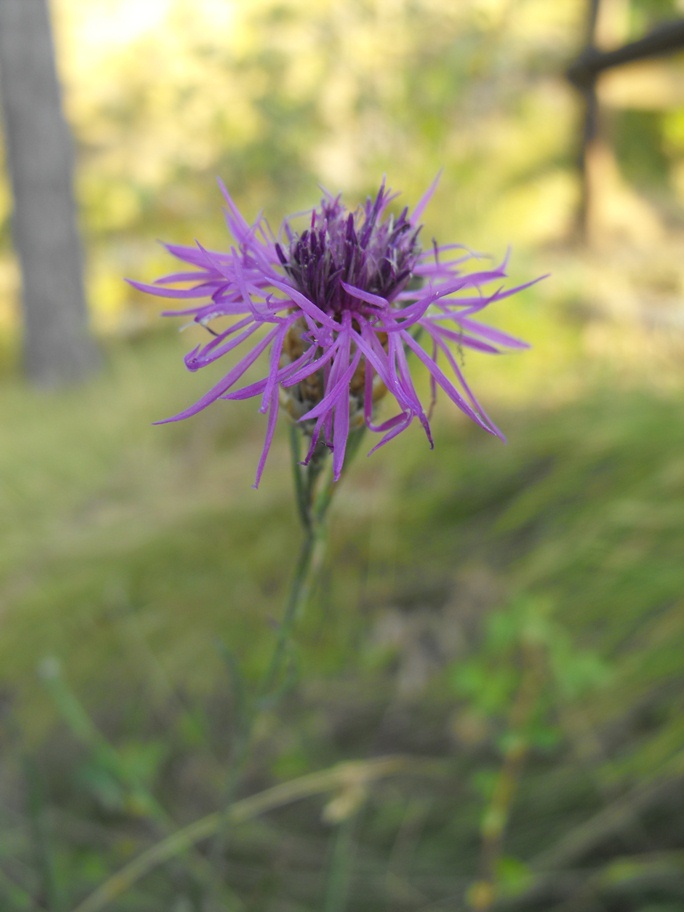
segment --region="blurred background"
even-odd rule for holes
[[[682,420],[684,299],[684,78],[681,0],[347,0],[144,0],[52,0],[49,7],[64,109],[75,149],[74,183],[89,322],[79,328],[80,383],[43,382],[24,350],[31,321],[22,315],[20,267],[12,236],[12,189],[5,161],[0,174],[0,910],[18,910],[307,910],[543,910],[547,912],[674,912],[684,908],[684,424]],[[328,788],[266,814],[248,813],[220,839],[183,846],[117,880],[114,874],[174,831],[221,806],[235,753],[241,697],[266,663],[298,550],[285,427],[280,427],[259,492],[251,488],[265,424],[252,402],[224,404],[178,425],[150,426],[194,401],[213,379],[185,373],[181,355],[196,342],[122,279],[151,280],[173,268],[158,240],[220,248],[227,243],[216,179],[220,175],[248,220],[263,210],[274,230],[286,214],[316,205],[321,185],[355,203],[376,190],[383,174],[410,207],[442,168],[441,183],[425,216],[425,241],[460,242],[500,259],[511,245],[510,282],[552,276],[494,309],[488,319],[531,342],[531,351],[495,359],[468,353],[466,376],[510,441],[503,447],[441,402],[432,453],[417,429],[352,468],[333,509],[330,558],[296,632],[298,677],[276,712],[264,712],[238,799],[344,761],[400,752],[416,762],[353,787],[332,776]],[[651,35],[668,54],[605,69],[594,84],[585,75],[596,55]],[[564,75],[576,60],[585,78],[580,92]],[[0,71],[0,94],[10,95],[8,68]]]

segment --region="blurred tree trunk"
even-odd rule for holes
[[[597,165],[600,161],[599,146],[599,106],[595,79],[590,79],[581,89],[584,96],[584,119],[579,156],[580,186],[580,201],[577,216],[577,230],[581,238],[585,241],[593,234],[594,208],[597,186],[600,182],[600,176],[596,180]],[[586,47],[592,50],[596,47],[597,27],[601,0],[589,0],[585,41]]]
[[[62,112],[60,88],[57,77],[47,0],[0,0],[0,92],[4,114],[7,157],[14,199],[13,234],[22,272],[25,370],[29,379],[39,385],[53,386],[83,378],[95,368],[99,360],[94,343],[89,334],[83,285],[81,245],[77,227],[72,181],[73,155],[70,133]]]
[[[629,0],[588,0],[585,47],[568,69],[566,74],[571,83],[582,93],[584,101],[584,120],[578,161],[581,181],[581,190],[576,225],[579,236],[585,240],[595,240],[600,234],[599,204],[602,186],[617,168],[615,154],[603,135],[601,128],[601,110],[597,90],[597,84],[602,74],[608,70],[635,62],[657,58],[684,50],[684,18],[661,23],[641,38],[629,42],[625,41],[629,16]]]

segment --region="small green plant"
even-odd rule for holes
[[[505,834],[526,760],[531,751],[547,751],[556,747],[566,737],[562,717],[565,702],[586,696],[610,680],[609,666],[593,651],[576,647],[567,632],[553,616],[552,599],[520,597],[504,609],[492,613],[486,620],[482,646],[470,659],[454,664],[449,679],[454,692],[464,703],[464,710],[488,730],[499,757],[498,765],[480,772],[474,781],[481,789],[486,802],[480,823],[481,846],[480,875],[468,892],[470,905],[475,912],[489,912],[499,897],[522,892],[532,882],[532,874],[522,862],[505,854]]]

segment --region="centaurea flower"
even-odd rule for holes
[[[482,310],[534,283],[486,293],[484,287],[505,277],[506,260],[498,267],[463,273],[462,266],[477,256],[461,245],[420,246],[421,216],[435,188],[436,180],[411,213],[406,207],[397,217],[387,212],[395,196],[382,184],[376,196],[354,211],[346,210],[339,196],[325,195],[301,232],[294,227],[294,218],[285,219],[277,238],[260,216],[252,226],[243,218],[224,185],[220,184],[227,205],[226,221],[235,243],[227,252],[208,251],[198,241],[196,247],[166,245],[170,253],[191,267],[146,284],[132,281],[133,286],[160,297],[204,300],[200,303],[165,315],[188,315],[212,334],[209,342],[192,350],[184,359],[188,369],[195,371],[241,348],[247,350],[218,383],[190,407],[165,421],[188,418],[219,399],[238,400],[260,396],[260,411],[268,416],[265,441],[257,467],[255,487],[261,478],[282,406],[310,438],[305,466],[323,444],[332,451],[334,480],[342,474],[349,432],[364,425],[382,436],[371,452],[395,438],[417,418],[433,447],[430,417],[438,387],[478,426],[504,439],[471,391],[452,347],[498,354],[500,347],[527,348],[525,343],[476,319]],[[416,389],[409,360],[411,356],[428,369],[432,399],[426,409]],[[376,419],[377,402],[389,393],[399,410],[382,422]],[[263,354],[267,364],[262,378],[238,387],[239,381]],[[219,318],[228,318],[228,324],[214,329]]]

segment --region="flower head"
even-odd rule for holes
[[[524,348],[525,343],[477,321],[480,311],[534,283],[485,293],[485,287],[504,278],[506,262],[496,268],[464,272],[462,267],[477,256],[460,245],[422,247],[420,217],[436,186],[436,180],[411,214],[406,207],[397,217],[387,211],[395,197],[382,183],[376,197],[350,212],[338,197],[326,195],[300,231],[292,218],[285,220],[276,238],[261,217],[252,226],[243,218],[223,184],[227,224],[235,243],[227,252],[208,251],[198,241],[196,247],[167,245],[168,251],[191,267],[148,284],[131,283],[141,290],[163,297],[200,300],[196,305],[164,315],[189,315],[212,334],[209,342],[190,351],[184,360],[188,369],[195,371],[239,349],[244,351],[221,380],[196,403],[167,421],[190,417],[218,399],[260,398],[260,411],[268,416],[266,438],[255,476],[258,485],[273,438],[279,410],[284,408],[311,438],[305,465],[323,443],[331,450],[335,480],[342,474],[349,431],[364,425],[382,436],[371,452],[403,432],[417,418],[433,447],[430,418],[438,387],[477,424],[492,434],[503,437],[468,387],[453,347],[497,353],[501,346]],[[430,377],[431,395],[427,409],[414,386],[410,357],[424,365]],[[388,394],[399,409],[383,422],[376,421],[377,402]],[[266,365],[262,379],[239,386],[242,377],[263,354]]]

